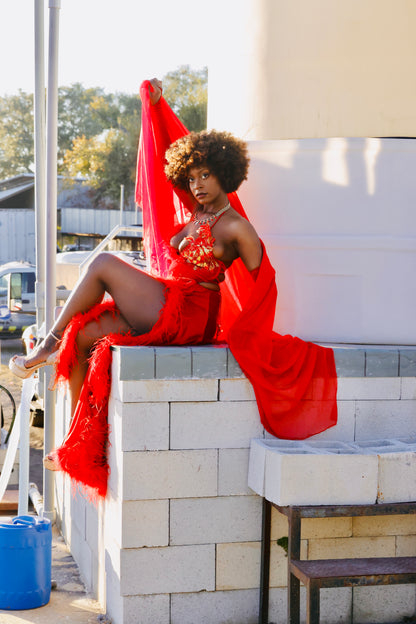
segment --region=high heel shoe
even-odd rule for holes
[[[29,377],[40,368],[49,365],[53,365],[56,361],[58,354],[58,350],[49,355],[45,361],[39,363],[29,367],[24,366],[25,357],[16,355],[11,358],[9,362],[9,369],[17,376],[22,379],[25,379]]]
[[[53,453],[50,453],[44,457],[43,460],[43,464],[45,468],[46,469],[50,471],[57,471],[59,470],[59,466],[56,458]]]

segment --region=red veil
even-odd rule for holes
[[[322,431],[337,423],[337,381],[333,351],[295,337],[278,335],[273,329],[277,293],[274,270],[263,246],[263,257],[256,282],[239,259],[226,272],[226,280],[221,285],[222,300],[220,321],[223,339],[227,342],[234,356],[254,388],[262,423],[269,432],[280,438],[302,439]],[[144,239],[146,252],[153,272],[164,277],[168,267],[168,245],[173,232],[189,219],[192,206],[186,193],[176,193],[167,181],[163,170],[166,150],[171,143],[188,132],[162,97],[156,105],[150,105],[149,90],[150,82],[146,81],[141,85],[142,111],[142,130],[138,156],[136,191],[136,200],[143,210]],[[235,192],[229,195],[231,206],[246,218],[248,218]]]
[[[336,424],[337,418],[336,394],[337,383],[333,351],[290,336],[281,336],[273,331],[277,292],[274,271],[263,246],[263,258],[255,281],[239,259],[226,272],[226,279],[221,285],[221,339],[227,341],[232,352],[254,389],[262,423],[269,432],[280,438],[303,439]],[[154,107],[149,100],[149,81],[141,85],[142,109],[142,129],[138,155],[136,199],[143,209],[144,240],[151,271],[161,277],[166,277],[169,265],[169,241],[174,231],[190,217],[192,206],[188,194],[174,192],[164,173],[165,152],[169,145],[188,132],[162,97]],[[108,436],[107,412],[111,381],[111,345],[163,344],[164,337],[156,324],[149,333],[138,336],[111,334],[98,341],[94,347],[86,376],[71,426],[64,442],[56,451],[57,464],[75,481],[87,487],[92,495],[105,496],[109,469],[106,456]],[[75,337],[87,323],[98,318],[105,311],[118,312],[113,301],[96,305],[88,312],[75,315],[65,330],[56,367],[56,380],[68,379],[77,358]],[[247,218],[237,195],[233,193],[228,197],[234,209]],[[164,314],[173,314],[176,306],[175,295],[171,294],[166,303]]]

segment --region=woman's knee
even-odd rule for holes
[[[115,256],[107,252],[101,252],[92,260],[87,269],[89,273],[99,273],[103,271],[108,269],[113,263]]]

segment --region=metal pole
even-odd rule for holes
[[[45,100],[44,35],[44,0],[35,0],[35,80],[34,107],[35,149],[35,205],[36,227],[36,271],[35,300],[38,330],[45,319],[45,256],[44,252],[45,246],[45,169],[46,157],[45,134],[46,126],[45,117],[46,111]]]
[[[54,312],[56,301],[56,254],[57,232],[57,128],[58,106],[58,54],[59,32],[59,12],[61,5],[61,0],[49,0],[49,35],[48,68],[47,117],[47,149],[46,186],[47,190],[46,203],[46,286],[45,317],[46,333],[50,330],[54,322]],[[44,444],[46,454],[54,447],[55,439],[55,392],[45,392],[45,401]],[[44,517],[54,521],[54,477],[53,472],[44,470]],[[52,371],[48,370],[45,374],[45,387],[49,386]]]
[[[120,223],[122,226],[123,222],[123,218],[124,202],[124,186],[122,183],[120,186]]]

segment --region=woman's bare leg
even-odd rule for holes
[[[77,284],[52,328],[52,330],[38,348],[25,359],[25,366],[30,367],[44,361],[48,356],[59,348],[59,343],[56,339],[61,337],[65,328],[76,313],[88,311],[92,307],[103,299],[105,292],[110,293],[120,312],[120,332],[126,332],[130,329],[134,329],[139,334],[145,333],[151,329],[158,319],[165,299],[164,293],[165,289],[164,285],[154,278],[117,257],[107,253],[102,253],[92,262]],[[96,338],[101,337],[117,329],[110,329],[106,328],[106,332]]]

